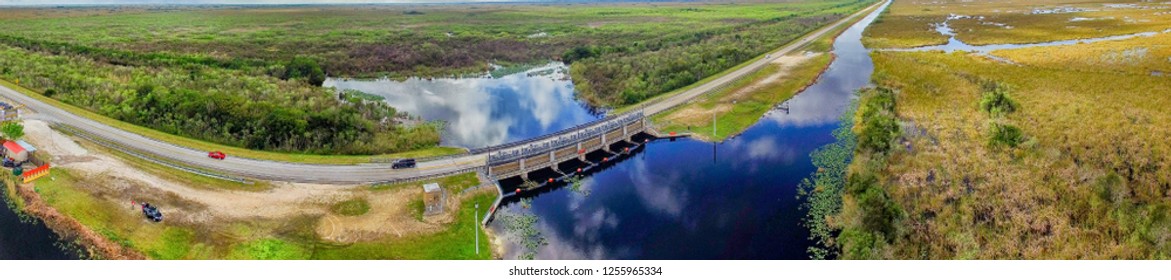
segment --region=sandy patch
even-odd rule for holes
[[[214,225],[234,221],[250,221],[260,219],[280,220],[306,216],[320,216],[318,230],[327,241],[346,242],[375,239],[387,235],[402,236],[439,231],[442,225],[451,221],[450,214],[447,218],[415,220],[407,206],[412,198],[421,197],[421,189],[409,188],[393,191],[373,192],[359,186],[346,186],[298,183],[272,182],[273,187],[265,191],[246,191],[203,188],[190,186],[138,170],[114,156],[88,150],[70,137],[53,130],[42,120],[24,120],[26,140],[37,145],[41,152],[51,154],[55,168],[65,168],[92,183],[84,185],[93,195],[118,203],[125,203],[127,211],[136,211],[130,201],[146,201],[159,206],[169,222]],[[355,217],[338,216],[330,213],[329,207],[338,202],[358,196],[365,197],[370,203],[371,209],[367,214]],[[453,194],[449,200],[449,214],[458,206],[458,196]]]

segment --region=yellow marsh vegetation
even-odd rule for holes
[[[1060,68],[1008,65],[963,53],[873,53],[876,69],[874,79],[877,84],[897,89],[897,113],[904,126],[902,138],[885,165],[876,170],[880,183],[906,214],[898,223],[898,237],[875,245],[868,256],[882,258],[982,259],[1115,258],[1171,258],[1171,164],[1171,101],[1171,79],[1147,75],[1096,71],[1077,65]],[[1013,87],[1012,97],[1020,103],[1020,109],[1003,120],[1021,128],[1027,140],[1017,148],[991,147],[987,144],[990,117],[979,109],[982,82],[999,81]],[[847,200],[837,222],[848,226],[863,215],[854,201]]]
[[[950,20],[949,25],[957,34],[958,39],[972,45],[1015,43],[1028,43],[1102,37],[1152,31],[1162,31],[1171,27],[1171,4],[1165,3],[1133,2],[1134,5],[1114,6],[1121,1],[1102,0],[1080,1],[1066,0],[1014,1],[896,1],[885,15],[866,31],[864,42],[868,47],[881,48],[911,47],[946,43],[947,38],[935,31],[935,24],[941,23],[950,15],[962,15],[971,17]]]
[[[1110,41],[1054,47],[1034,48],[1028,48],[994,51],[993,55],[1006,58],[1017,63],[1047,68],[1060,69],[1070,68],[1088,71],[1109,72],[1143,75],[1162,73],[1166,75],[1171,75],[1171,33],[1161,33],[1151,37],[1139,37],[1118,41]]]

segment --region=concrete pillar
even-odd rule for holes
[[[576,146],[577,146],[577,150],[575,152],[579,153],[578,154],[578,159],[584,162],[586,160],[585,157],[585,153],[581,152],[583,149],[582,143],[580,142],[578,142]]]
[[[554,150],[549,152],[549,157],[551,166],[552,165],[556,165],[556,159],[555,154],[556,150]]]
[[[526,159],[522,158],[519,161],[519,169],[521,172],[525,172],[526,171],[525,160]]]
[[[608,134],[608,130],[601,135],[601,149],[605,151],[610,152],[610,151],[607,139],[606,138],[606,134]]]

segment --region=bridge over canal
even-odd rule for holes
[[[558,169],[559,164],[576,159],[589,165],[597,164],[586,159],[588,154],[601,151],[615,156],[623,152],[610,151],[611,146],[624,142],[634,145],[643,144],[635,142],[634,137],[639,134],[657,135],[650,127],[643,111],[639,110],[570,128],[528,141],[490,148],[486,165],[486,171],[489,176],[499,179],[520,176],[525,179],[530,172],[546,168],[550,168],[559,173],[566,173]],[[604,161],[610,157],[603,157]]]

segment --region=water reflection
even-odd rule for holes
[[[538,194],[527,210],[518,203],[506,204],[502,211],[536,214],[539,218],[538,225],[548,244],[537,252],[538,259],[807,259],[808,231],[799,224],[804,214],[796,197],[797,184],[815,170],[809,157],[810,151],[834,141],[831,131],[839,125],[838,118],[850,101],[855,90],[868,84],[873,67],[867,51],[860,43],[861,32],[879,13],[874,12],[849,29],[834,42],[838,57],[817,83],[788,102],[789,112],[774,110],[761,121],[736,138],[717,144],[688,140],[652,142],[633,156],[587,177],[580,184],[589,194],[566,187]],[[514,258],[521,253],[513,242],[508,244],[506,258]],[[503,231],[499,224],[492,224],[498,233]]]
[[[552,63],[526,71],[497,78],[485,77],[424,79],[414,78],[403,81],[385,80],[356,80],[328,79],[323,86],[341,89],[353,89],[385,97],[386,102],[398,109],[429,120],[438,120],[446,123],[442,144],[472,148],[477,148],[525,139],[549,133],[598,119],[600,115],[575,99],[572,82],[567,79],[564,64]]]

